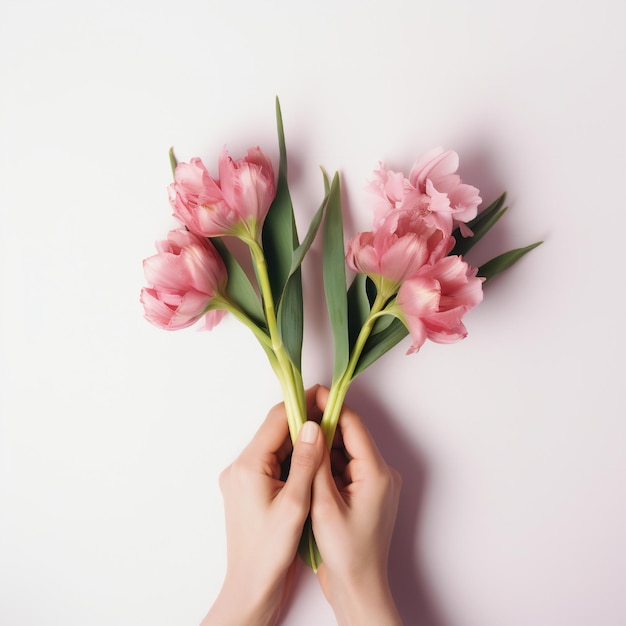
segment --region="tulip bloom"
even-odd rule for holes
[[[393,212],[384,219],[379,227],[371,232],[360,233],[348,243],[346,259],[349,267],[357,272],[366,274],[373,280],[379,291],[384,291],[384,295],[388,297],[394,294],[402,282],[414,275],[426,264],[433,263],[449,252],[454,242],[452,238],[445,238],[441,230],[426,226],[422,219],[414,220],[409,214],[402,212]]]
[[[199,158],[193,158],[190,163],[180,163],[175,169],[175,181],[169,186],[169,198],[175,216],[192,231],[205,237],[228,235],[243,236],[259,241],[262,224],[276,193],[273,168],[270,159],[257,147],[248,149],[247,157],[234,161],[224,150],[219,159],[219,180],[212,178],[205,166]]]
[[[206,328],[210,329],[218,323],[226,313],[222,310],[209,310],[209,306],[214,297],[224,289],[227,281],[226,267],[211,242],[184,229],[170,231],[167,240],[156,243],[158,254],[144,260],[144,271],[149,287],[142,288],[141,297],[146,319],[156,326],[168,330],[175,330],[187,327],[199,320],[202,316],[206,316]]]
[[[371,277],[376,276],[381,276],[399,284],[406,278],[416,272],[426,261],[428,257],[428,250],[423,239],[412,232],[400,237],[393,233],[388,233],[382,230],[360,233],[348,243],[347,262],[350,268],[358,272],[366,274]]]
[[[453,227],[458,224],[464,237],[472,234],[465,223],[475,217],[481,200],[478,189],[472,186],[462,183],[460,176],[456,174],[459,164],[459,158],[456,152],[437,148],[418,160],[412,168],[408,178],[387,168],[381,163],[379,169],[374,172],[375,178],[369,187],[375,198],[375,218],[379,223],[391,212],[399,211],[423,220],[427,226],[438,228],[447,236],[451,234]]]
[[[482,285],[483,279],[476,276],[478,270],[470,266],[458,256],[446,256],[433,265],[427,265],[420,269],[415,276],[404,282],[400,288],[396,300],[397,314],[405,323],[412,337],[412,344],[406,354],[417,352],[427,339],[440,343],[452,343],[464,338],[468,333],[461,319],[466,312],[481,302],[483,296]]]

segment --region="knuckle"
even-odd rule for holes
[[[400,476],[395,469],[385,464],[380,470],[377,477],[377,484],[381,493],[385,493],[391,491],[396,491],[399,487],[401,481]]]
[[[269,418],[273,418],[274,416],[279,415],[285,411],[285,407],[283,402],[275,404],[268,413],[267,417]]]
[[[312,451],[305,451],[301,450],[294,450],[291,460],[291,466],[294,467],[294,466],[301,467],[307,469],[312,468],[316,466],[317,455]]]
[[[238,485],[245,483],[250,472],[248,465],[243,457],[239,457],[223,472],[224,476],[224,480],[231,484]]]
[[[285,489],[283,492],[282,505],[289,514],[286,518],[298,517],[302,517],[308,513],[309,507],[309,502],[290,490]]]

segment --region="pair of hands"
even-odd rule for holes
[[[228,565],[222,590],[202,625],[276,625],[288,589],[303,526],[310,513],[314,533],[323,561],[318,571],[320,585],[340,624],[381,625],[401,624],[388,584],[387,561],[397,510],[401,480],[399,474],[387,465],[358,415],[344,407],[332,450],[328,451],[318,422],[328,397],[328,390],[321,386],[307,391],[307,411],[309,419],[302,428],[292,450],[283,404],[273,408],[253,439],[236,460],[219,477],[225,505]],[[291,462],[287,481],[281,481],[281,468],[291,452]]]

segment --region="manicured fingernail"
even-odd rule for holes
[[[301,429],[301,441],[305,443],[311,444],[315,443],[318,437],[319,429],[316,423],[310,421],[306,421]]]

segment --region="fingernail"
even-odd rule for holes
[[[301,428],[301,432],[300,437],[302,442],[306,443],[311,444],[315,443],[318,437],[319,428],[315,422],[310,421],[306,421]]]

